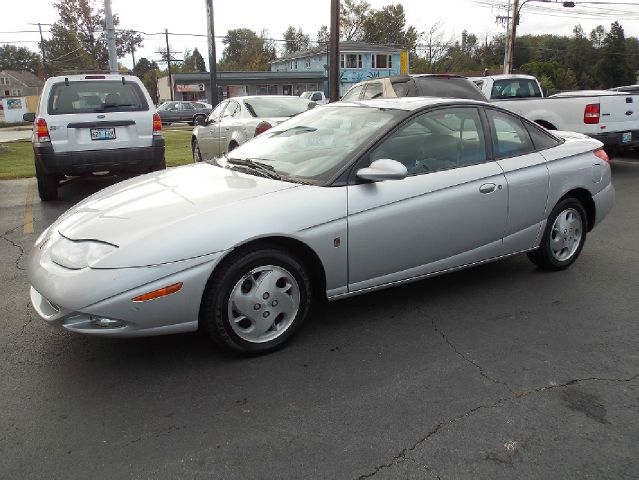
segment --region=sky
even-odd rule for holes
[[[314,39],[320,26],[330,24],[330,0],[317,0],[310,2],[299,0],[214,0],[215,24],[215,36],[223,36],[229,29],[249,28],[257,32],[267,29],[270,38],[281,39],[288,25],[300,28]],[[639,36],[639,0],[620,0],[613,2],[606,0],[583,2],[575,1],[577,8],[565,8],[555,1],[531,0],[523,2],[521,12],[521,22],[518,28],[518,35],[547,33],[565,35],[570,35],[574,26],[579,23],[587,33],[600,23],[608,29],[612,21],[619,20],[627,36]],[[112,12],[120,17],[120,27],[145,32],[143,46],[136,54],[136,60],[142,57],[158,60],[160,56],[156,51],[165,45],[164,35],[150,35],[165,30],[176,33],[205,35],[207,26],[206,17],[206,0],[112,0]],[[507,4],[507,0],[400,0],[406,11],[407,23],[416,27],[417,31],[428,31],[435,22],[440,22],[446,39],[459,38],[463,29],[475,34],[481,39],[505,32],[505,27],[496,22],[497,15],[506,15],[506,10],[498,6]],[[12,8],[11,14],[0,16],[0,44],[10,42],[36,50],[39,33],[9,33],[21,30],[38,30],[31,23],[52,23],[57,20],[57,13],[50,0],[21,0],[18,8]],[[208,62],[206,36],[172,35],[169,39],[172,51],[179,52],[197,47]],[[368,0],[372,7],[378,9],[393,2],[392,0]],[[223,46],[219,38],[216,43],[218,60],[222,55]],[[124,65],[132,67],[132,60],[130,56],[119,60]],[[103,6],[103,0],[95,0],[95,5]],[[174,57],[182,58],[184,54],[178,53]]]

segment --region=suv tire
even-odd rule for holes
[[[36,163],[36,174],[38,189],[39,196],[42,201],[54,201],[58,199],[58,177],[54,175],[48,175],[43,172],[41,168],[40,169]]]

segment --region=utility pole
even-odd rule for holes
[[[504,75],[509,73],[508,68],[508,64],[509,54],[511,25],[510,20],[511,22],[511,14],[510,16],[511,9],[511,5],[509,1],[508,6],[507,15],[504,17],[498,16],[496,21],[505,21],[506,25],[506,39],[504,49],[503,71]]]
[[[214,28],[214,19],[213,0],[205,0],[207,12],[207,28],[209,56],[209,72],[211,93],[210,102],[214,108],[219,102],[218,95],[217,81],[216,50]]]
[[[513,59],[515,43],[517,25],[519,21],[519,0],[513,0],[513,4],[512,25],[510,31],[509,39],[508,56],[507,69],[506,74],[512,73],[513,67]]]
[[[168,34],[168,29],[165,29],[166,51],[166,59],[168,71],[169,80],[170,96],[172,102],[174,97],[172,77],[171,64],[171,54],[169,45]]]
[[[48,76],[48,71],[47,66],[45,49],[44,44],[44,40],[42,32],[42,27],[41,23],[36,24],[38,25],[40,35],[41,43],[40,41],[41,54],[42,56],[44,75],[46,79]]]
[[[117,58],[115,38],[115,32],[113,23],[113,19],[111,7],[111,0],[104,0],[105,18],[106,22],[107,34],[107,38],[109,58],[109,68],[111,74],[117,74],[118,72]]]
[[[340,68],[339,53],[339,42],[340,34],[339,30],[340,4],[339,0],[331,0],[330,39],[330,47],[328,63],[329,65],[329,98],[331,103],[339,100],[339,72]]]

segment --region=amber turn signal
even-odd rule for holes
[[[142,302],[151,300],[178,292],[182,287],[184,283],[180,282],[175,284],[155,290],[133,298],[132,301],[135,302]]]

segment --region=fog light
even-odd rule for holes
[[[125,323],[119,320],[102,317],[96,316],[91,316],[91,323],[94,327],[101,328],[120,328],[125,326]]]

